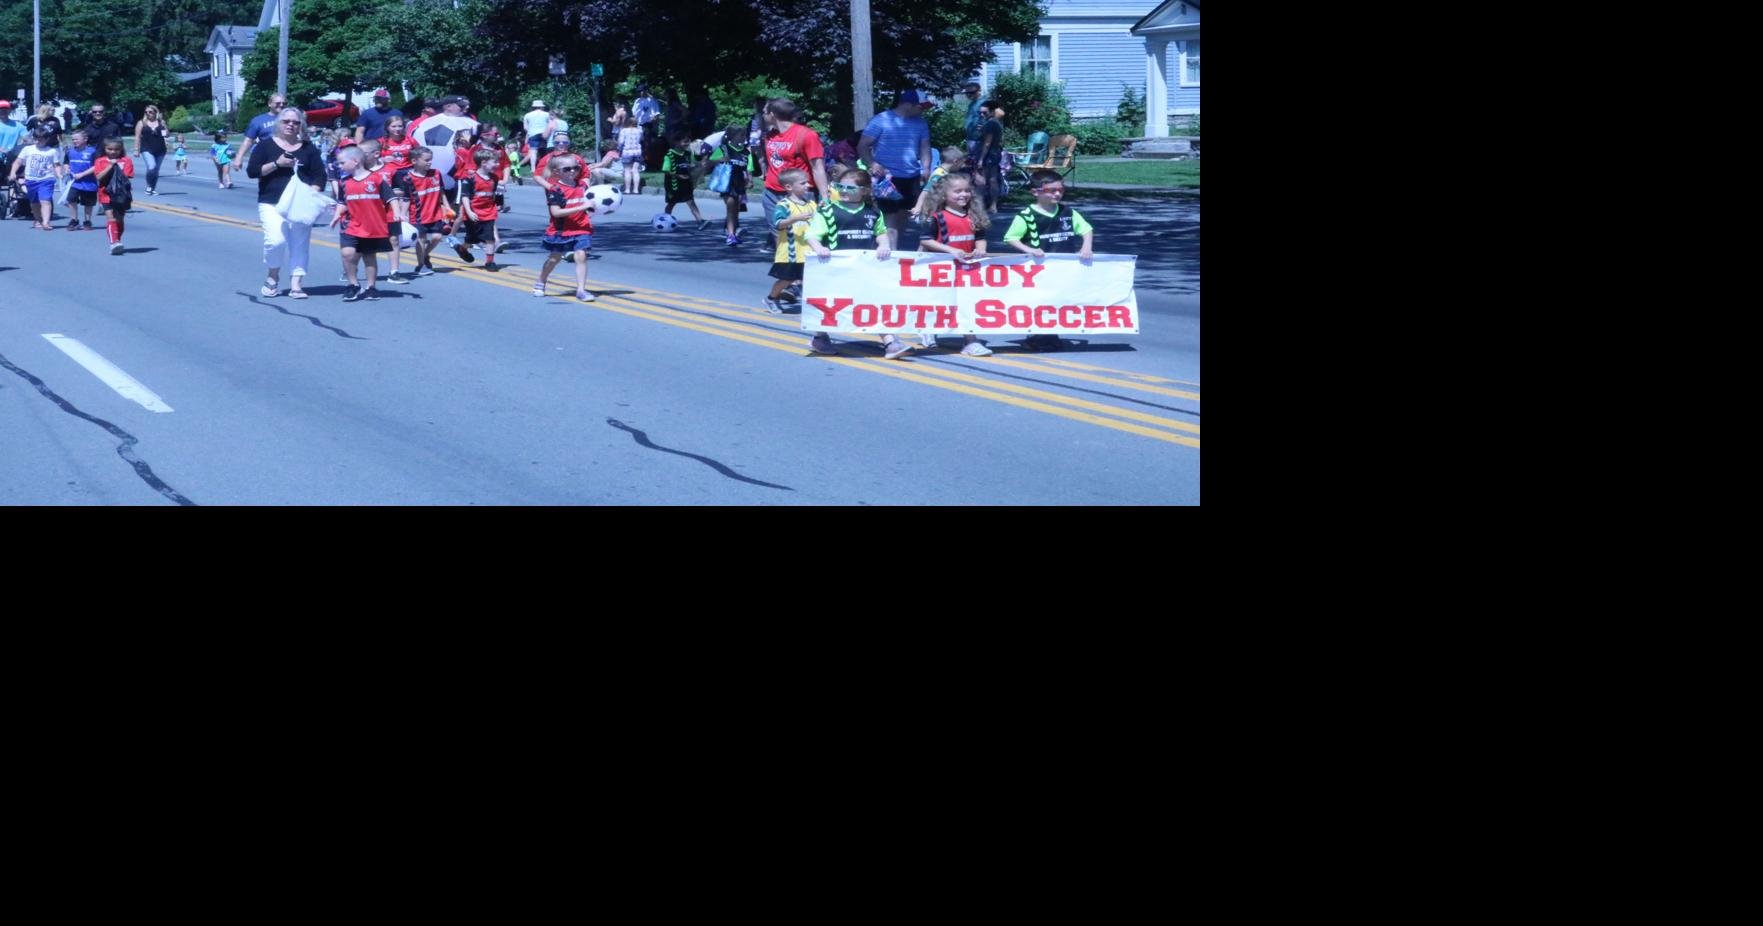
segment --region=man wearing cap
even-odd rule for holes
[[[527,140],[529,150],[528,162],[535,173],[538,160],[543,156],[548,145],[546,137],[546,129],[551,117],[543,100],[534,99],[531,103],[533,109],[522,117],[522,124]]]
[[[0,98],[0,159],[4,159],[22,145],[26,131],[25,127],[12,119],[13,112],[11,102]]]
[[[239,153],[234,162],[241,165],[248,165],[251,148],[260,140],[273,138],[277,116],[285,104],[285,97],[280,94],[272,94],[269,99],[267,112],[254,117],[247,126]],[[99,136],[88,134],[89,141],[95,145],[99,145]]]
[[[391,108],[389,91],[383,87],[373,93],[372,108],[361,113],[354,134],[357,144],[367,140],[383,138],[387,133],[386,126],[394,114]]]
[[[980,102],[981,87],[978,80],[970,79],[963,84],[963,93],[969,103],[964,123],[965,149],[971,160],[975,156],[981,128],[983,124]]]
[[[924,91],[909,89],[900,93],[893,109],[876,115],[863,130],[858,146],[859,159],[868,164],[872,176],[879,178],[890,175],[899,194],[898,198],[877,198],[877,205],[886,220],[890,249],[897,250],[902,212],[914,207],[921,191],[931,172],[929,123],[923,116],[924,111],[936,104]]]

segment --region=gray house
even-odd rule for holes
[[[265,0],[257,26],[253,27],[222,25],[214,27],[205,49],[211,60],[210,78],[213,115],[228,112],[242,106],[253,108],[246,99],[247,87],[241,71],[243,57],[252,50],[258,31],[280,27],[279,5],[277,0]],[[263,100],[254,101],[257,110],[261,109]]]
[[[1146,98],[1148,137],[1168,136],[1168,120],[1200,113],[1200,49],[1199,2],[1195,0],[1137,0],[1048,0],[1039,35],[1028,43],[999,43],[992,46],[996,61],[983,65],[978,79],[987,91],[998,73],[1038,72],[1062,85],[1076,119],[1112,117],[1126,87]]]

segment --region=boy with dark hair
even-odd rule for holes
[[[664,214],[671,216],[675,205],[685,203],[698,224],[696,231],[701,231],[708,226],[708,221],[702,214],[693,196],[695,160],[694,144],[689,135],[682,127],[669,131],[669,147],[664,155],[662,167],[665,198]]]
[[[1077,253],[1081,260],[1088,261],[1092,258],[1093,228],[1077,211],[1063,204],[1064,186],[1059,174],[1050,170],[1036,170],[1029,179],[1037,202],[1018,213],[1004,237],[1005,242],[1021,252],[1042,259],[1048,253]],[[1057,335],[1029,335],[1025,346],[1032,350],[1058,349],[1062,343]]]
[[[500,269],[494,260],[497,246],[495,222],[498,216],[496,197],[497,181],[495,171],[502,154],[498,151],[479,149],[473,154],[477,172],[460,180],[460,201],[459,220],[464,222],[466,234],[462,246],[468,255],[471,244],[483,244],[485,251],[484,270],[494,273]]]
[[[417,230],[415,253],[417,266],[411,277],[433,276],[435,272],[431,262],[432,252],[439,244],[446,229],[441,176],[432,167],[432,150],[419,146],[409,150],[410,166],[397,172],[393,184],[403,195],[403,221],[409,221]]]
[[[67,203],[70,213],[68,230],[92,230],[92,216],[97,200],[98,185],[92,169],[99,153],[89,142],[89,137],[84,129],[76,129],[70,136],[71,143],[66,152],[67,166],[72,183],[68,194]],[[79,218],[79,211],[83,207],[85,216],[83,224]]]

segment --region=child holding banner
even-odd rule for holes
[[[988,257],[985,232],[990,223],[985,208],[970,209],[974,195],[973,180],[965,174],[955,174],[925,193],[925,214],[931,223],[933,236],[920,239],[919,248],[924,251],[954,254],[962,262],[971,263]],[[961,353],[968,356],[990,356],[993,352],[982,344],[976,335],[967,334]],[[929,348],[937,346],[935,335],[927,332],[921,335],[921,346]]]
[[[1003,240],[1019,251],[1041,259],[1048,253],[1075,253],[1085,262],[1092,258],[1093,229],[1076,210],[1062,204],[1064,185],[1059,173],[1049,170],[1038,170],[1031,175],[1030,182],[1037,202],[1018,213]],[[1058,349],[1062,343],[1057,335],[1029,335],[1024,346],[1031,350]],[[1081,237],[1081,248],[1075,241]]]
[[[851,250],[873,248],[878,260],[889,260],[891,256],[885,221],[879,209],[870,201],[871,181],[868,171],[846,167],[831,184],[837,195],[837,202],[823,202],[814,212],[807,229],[808,243],[819,257],[829,257],[833,249],[844,247]],[[893,333],[882,335],[885,358],[896,359],[912,348]],[[832,353],[830,338],[824,332],[818,332],[810,348],[820,353]]]

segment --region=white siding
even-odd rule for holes
[[[1185,87],[1180,86],[1181,45],[1180,41],[1170,41],[1167,56],[1169,81],[1169,112],[1171,116],[1198,114],[1201,110],[1200,98],[1201,88],[1197,86]]]
[[[1113,116],[1123,92],[1123,83],[1142,97],[1145,82],[1144,41],[1123,31],[1119,33],[1067,33],[1061,35],[1058,65],[1066,94],[1073,115],[1078,117]]]
[[[1131,16],[1135,22],[1147,15],[1157,7],[1159,0],[1142,0],[1138,2],[1124,2],[1120,0],[1047,0],[1046,5],[1048,17],[1074,16]]]

